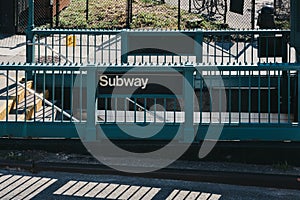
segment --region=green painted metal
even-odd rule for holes
[[[33,63],[34,61],[34,54],[35,56],[34,46],[35,40],[33,31],[34,27],[34,0],[29,0],[28,4],[29,8],[28,13],[28,24],[26,34],[26,62],[29,63]]]
[[[210,123],[205,122],[203,114],[207,112],[212,113],[211,106],[208,111],[203,106],[206,97],[204,91],[207,87],[202,78],[209,79],[210,85],[209,91],[217,90],[218,115],[221,120],[221,100],[220,89],[214,89],[220,87],[220,82],[216,81],[214,74],[219,70],[227,84],[233,79],[233,83],[226,85],[228,106],[226,112],[229,116],[228,122],[223,122],[225,126],[221,135],[221,140],[241,140],[280,141],[287,140],[300,141],[300,128],[299,124],[300,108],[300,78],[300,66],[296,64],[276,64],[240,65],[224,65],[217,68],[212,65],[199,64],[195,65],[163,65],[157,66],[146,65],[142,66],[126,65],[74,65],[18,64],[0,64],[0,69],[9,72],[32,72],[34,79],[34,89],[40,88],[43,94],[50,90],[52,102],[58,99],[61,103],[61,109],[65,109],[73,115],[72,108],[66,108],[73,103],[71,92],[75,76],[81,80],[80,91],[80,96],[83,97],[86,88],[87,119],[83,119],[81,111],[79,123],[63,116],[57,120],[47,122],[34,120],[10,121],[0,121],[1,136],[22,137],[49,137],[78,138],[74,124],[79,124],[86,132],[86,138],[90,141],[102,138],[99,126],[105,130],[109,139],[136,139],[129,136],[118,128],[116,115],[118,110],[109,108],[110,96],[102,94],[96,95],[97,76],[98,72],[116,73],[133,72],[141,73],[158,72],[169,72],[171,68],[181,73],[184,77],[182,84],[184,93],[180,96],[184,101],[184,121],[176,121],[177,109],[177,104],[173,95],[167,94],[137,94],[133,96],[134,102],[133,108],[125,107],[125,111],[134,113],[134,120],[119,122],[126,126],[131,127],[134,123],[144,127],[148,122],[158,126],[163,124],[158,121],[149,122],[148,114],[145,109],[139,111],[141,105],[147,107],[151,98],[156,102],[162,99],[161,103],[165,109],[163,113],[164,129],[156,136],[149,139],[158,140],[171,140],[178,129],[181,133],[175,138],[182,142],[189,142],[196,136],[195,142],[203,140],[207,129]],[[200,109],[198,114],[201,121],[196,122],[194,116],[194,85],[196,80],[200,80],[199,90],[201,91],[198,97]],[[105,116],[104,122],[96,119],[97,103],[100,98],[104,99],[103,105]],[[254,112],[258,113],[258,121],[241,121],[243,113],[250,115]],[[113,96],[115,109],[120,102],[126,102],[127,94]],[[174,103],[167,112],[173,112],[173,119],[166,121],[168,100]],[[110,111],[115,113],[113,122],[108,120]],[[278,115],[278,121],[271,121],[271,114]],[[45,115],[46,102],[44,100],[42,115]],[[288,115],[287,121],[282,121],[282,114]],[[234,112],[238,113],[238,121],[234,121]],[[142,113],[142,120],[138,120],[138,112]],[[193,75],[196,68],[201,75]],[[286,88],[287,92],[281,94],[282,87]],[[282,98],[287,99],[287,104],[282,104]],[[264,122],[262,117],[264,113],[268,115]],[[158,116],[158,111],[154,108],[154,115]],[[278,92],[276,99],[271,95]],[[51,108],[53,117],[54,104]],[[291,105],[292,100],[298,103]],[[137,99],[141,99],[141,103],[137,103]],[[79,107],[82,112],[85,107]],[[287,84],[282,83],[286,78]],[[196,132],[196,125],[200,126]],[[234,110],[237,103],[238,109]],[[25,108],[27,103],[25,98]],[[222,123],[220,121],[214,125]]]

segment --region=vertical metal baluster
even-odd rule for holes
[[[97,62],[97,53],[96,55],[97,51],[97,38],[95,34],[94,37],[94,64],[98,63]]]
[[[222,66],[224,62],[224,36],[223,34],[221,38],[222,42],[222,50],[221,61]]]
[[[60,33],[59,35],[58,48],[59,53],[58,57],[59,55],[59,60],[58,58],[60,64],[61,62],[61,45],[62,47],[61,43],[62,37]]]
[[[167,107],[166,98],[164,98],[164,123],[166,123],[167,119],[166,118],[167,116],[166,115]]]
[[[229,63],[231,63],[231,57],[232,51],[231,53],[231,48],[229,48]],[[230,44],[231,42],[231,35],[228,35],[229,39]]]
[[[155,96],[154,101],[154,123],[156,123],[156,119],[157,109],[157,99]]]
[[[101,63],[104,63],[104,36],[102,33],[101,38]]]
[[[107,117],[108,103],[108,99],[109,98],[105,97],[105,123],[107,123],[108,118]]]
[[[144,123],[146,123],[147,122],[146,117],[147,101],[146,102],[147,98],[144,98]]]
[[[222,97],[221,99],[222,95],[222,90],[220,81],[218,81],[220,85],[219,86],[219,123],[222,123]]]
[[[116,37],[115,48],[115,64],[118,64],[118,48],[117,43],[118,39],[118,35],[114,36]]]
[[[176,100],[176,96],[174,99],[174,103],[173,107],[174,111],[174,123],[176,123],[176,109],[177,105]]]
[[[246,38],[244,38],[244,43],[243,41],[244,47],[244,54],[243,52],[244,56],[244,62],[242,63],[247,63],[247,56],[246,58],[247,54],[246,43]],[[247,36],[245,35],[244,35],[245,37]]]
[[[15,115],[16,115],[15,121],[18,121],[18,110],[19,104],[18,106],[19,102],[18,104],[19,99],[18,94],[18,84],[17,83],[19,82],[19,78],[18,77],[19,72],[20,71],[16,70],[16,87],[15,85],[16,91],[16,111]]]
[[[259,69],[258,74],[259,72],[258,79],[258,118],[260,124],[261,122],[261,72]]]
[[[78,71],[80,72],[80,80],[79,93],[80,97],[79,95],[79,102],[80,112],[79,110],[80,114],[80,122],[84,121],[83,120],[82,118],[83,110],[83,99],[82,101],[83,95],[83,86],[82,82],[83,80],[83,76],[82,71]]]
[[[230,69],[229,74],[229,79],[230,83],[229,84],[228,99],[228,103],[229,117],[229,124],[233,123],[232,122],[232,91],[231,80],[232,76],[230,75],[232,75],[232,71]]]
[[[209,45],[210,41],[208,41],[207,46],[207,55],[206,59],[207,57],[206,62],[209,63],[209,59],[210,51],[209,47],[210,43]]]
[[[67,48],[65,48],[66,52],[66,63],[70,62],[68,61],[69,55],[69,47],[66,43],[65,47]],[[68,37],[67,33],[66,35],[67,40],[69,39],[67,37]],[[66,42],[68,43],[68,41]]]
[[[34,80],[33,78],[34,82],[34,88],[33,88],[35,92],[34,95],[34,123],[36,120],[36,114],[37,110],[36,105],[36,94],[37,88],[36,83],[37,85],[36,71],[34,71]]]
[[[291,123],[291,116],[290,116],[291,114],[290,109],[291,111],[290,107],[291,109],[291,93],[290,89],[291,90],[290,75],[290,70],[287,71],[288,81],[288,98],[287,96],[288,100],[288,123]]]
[[[107,36],[109,37],[108,40],[109,38],[108,47],[108,61],[109,59],[108,63],[111,63],[111,35]]]
[[[79,54],[81,55],[79,55],[80,59],[79,57],[80,62],[79,60],[80,64],[82,64],[82,60],[83,50],[82,51],[83,46],[82,42],[83,38],[82,39],[82,34],[80,34],[80,50]]]
[[[90,36],[91,35],[87,34],[87,46],[86,44],[87,52],[87,63],[90,63],[90,44],[88,43],[90,43],[89,39],[90,41]]]
[[[43,89],[42,87],[43,99],[43,123],[45,120],[45,100],[44,102],[45,96],[45,89],[46,85],[45,87],[46,83],[46,73],[44,69],[43,74],[43,87],[42,85]]]
[[[249,123],[251,123],[251,113],[252,103],[251,94],[252,96],[251,92],[252,94],[251,86],[252,82],[251,84],[252,80],[250,79],[252,79],[253,71],[250,71],[249,69],[249,73],[248,86],[248,116],[249,120],[248,118]]]
[[[137,103],[137,99],[135,96],[134,101],[134,123],[138,122],[137,121],[136,118],[137,118],[137,114],[136,111],[137,113],[137,108],[136,101]]]
[[[214,37],[214,61],[215,65],[217,62],[216,57],[217,59],[216,53],[217,55],[217,40],[215,35]]]
[[[62,78],[61,85],[61,108],[63,112],[64,111],[64,71],[62,71],[62,73],[61,80]],[[61,122],[63,122],[63,113],[62,111],[61,113]]]
[[[239,36],[240,35],[236,34],[236,60],[237,64],[238,62],[239,57],[238,59],[239,52]]]
[[[278,100],[277,98],[278,104],[278,106],[277,104],[278,108],[278,124],[282,123],[280,121],[280,116],[281,110],[280,106],[281,102],[280,97],[281,99],[281,93],[280,92],[281,88],[279,87],[281,87],[280,78],[280,70],[278,70],[278,75],[277,79],[278,85],[278,92],[277,90],[278,94]]]
[[[125,96],[124,101],[124,121],[126,124],[127,120],[127,99]]]
[[[238,80],[239,85],[238,90],[238,108],[239,116],[238,114],[239,118],[238,116],[239,120],[239,123],[241,123],[241,71],[238,71],[238,77],[239,75]]]
[[[55,94],[55,72],[56,71],[52,70],[52,113],[51,111],[52,117],[52,121],[53,123],[55,119],[54,112],[55,114],[54,109]]]
[[[200,120],[200,124],[202,124],[203,112],[203,84],[202,73],[203,73],[201,70],[200,78],[201,76],[200,83],[200,89],[199,100],[200,98],[199,102],[200,100],[199,104],[200,104],[199,108]]]
[[[24,98],[25,108],[24,106],[25,110],[25,114],[24,112],[25,117],[24,118],[24,122],[26,122],[27,118],[27,73],[29,72],[25,71],[25,85]]]
[[[115,123],[117,123],[117,99],[119,98],[115,97],[114,100],[114,104],[115,110],[114,114],[115,112]]]
[[[270,70],[266,71],[268,72],[267,76],[268,74],[268,123],[271,123],[271,91],[270,76]]]
[[[9,77],[8,79],[9,74],[9,70],[6,70],[7,77],[6,78],[6,105],[8,105],[9,97],[9,87],[8,89],[9,85]],[[6,123],[8,120],[8,115],[9,113],[8,106],[6,106]]]
[[[70,122],[72,122],[73,114],[73,85],[74,79],[73,75],[74,77],[74,73],[75,72],[71,71],[71,80],[69,88],[70,86],[70,117],[71,115],[70,120]]]
[[[209,108],[210,116],[210,122],[208,123],[212,123],[212,105],[213,101],[212,86],[212,71],[210,71],[210,76],[209,83],[210,81],[209,90],[209,97],[210,101],[209,106],[210,104]]]
[[[54,49],[54,34],[50,35],[52,36],[52,40],[51,45],[52,49]],[[55,61],[54,56],[54,51],[52,51],[52,56],[51,54],[52,59],[52,63],[56,62]]]
[[[45,63],[48,63],[48,59],[47,56],[48,58],[47,49],[48,44],[47,41],[47,37],[46,35],[44,39],[45,41],[45,49],[44,47],[45,53]]]
[[[251,64],[254,64],[254,34],[252,34],[251,37]]]
[[[41,61],[40,57],[41,59],[41,46],[40,35],[37,36],[38,44],[38,63],[42,62]]]
[[[73,63],[77,62],[75,61],[76,55],[76,37],[74,33],[73,36],[74,41],[72,42],[74,42],[73,47]]]

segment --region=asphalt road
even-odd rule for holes
[[[171,180],[165,180],[146,178],[125,177],[112,175],[90,175],[50,172],[45,172],[34,174],[22,171],[6,170],[0,170],[0,199],[41,199],[45,200],[50,199],[96,199],[141,199],[148,200],[152,199],[159,200],[163,199],[174,200],[186,199],[217,200],[268,200],[272,199],[281,200],[297,200],[300,196],[300,191],[294,190],[284,190],[269,188],[249,187],[220,184]]]

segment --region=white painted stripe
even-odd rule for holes
[[[76,181],[70,181],[64,185],[53,193],[54,194],[60,195],[61,194],[64,192],[76,183],[78,182]]]
[[[57,179],[51,179],[51,180],[47,182],[47,183],[43,185],[28,196],[22,200],[29,200],[36,196],[37,195],[51,185],[57,181]]]
[[[99,184],[95,182],[90,182],[74,194],[74,196],[83,196],[87,193],[97,185]]]
[[[95,197],[97,198],[104,198],[106,197],[120,185],[118,184],[111,184],[109,185],[102,191]]]
[[[208,199],[211,200],[219,200],[221,197],[221,195],[217,194],[212,194],[210,198]]]
[[[83,196],[88,197],[94,197],[108,185],[108,183],[100,183],[100,184],[96,186],[96,187],[86,194]]]
[[[122,194],[118,199],[126,200],[130,198],[140,187],[141,186],[132,186]]]
[[[32,177],[29,176],[24,176],[17,181],[7,187],[0,192],[0,198],[4,196],[8,193],[10,192],[26,181]]]
[[[20,178],[22,177],[18,175],[14,175],[16,176],[13,176],[8,179],[0,184],[0,190],[1,190],[7,187],[11,184],[13,183]]]
[[[210,196],[212,194],[208,193],[201,193],[199,197],[198,196],[197,200],[207,200]]]
[[[43,178],[41,179],[35,183],[19,194],[12,199],[15,200],[20,200],[24,198],[32,193],[40,187],[45,184],[51,179],[49,178]]]
[[[11,177],[13,175],[3,175],[5,176],[1,176],[0,179],[0,183],[1,183]]]
[[[121,185],[106,198],[111,199],[117,199],[126,189],[130,187],[130,185]]]
[[[78,182],[62,194],[64,195],[68,195],[68,196],[72,195],[82,188],[84,186],[88,183],[84,181],[80,181]]]
[[[132,200],[138,200],[142,198],[151,188],[152,187],[142,187],[129,199]]]
[[[197,200],[195,199],[199,196],[200,192],[193,192],[195,191],[192,192],[187,196],[185,200]]]
[[[34,177],[32,178],[23,184],[19,187],[15,189],[5,196],[4,195],[3,199],[10,199],[12,198],[23,191],[30,186],[42,178],[38,177]]]
[[[176,190],[173,190],[171,194],[165,199],[167,200],[171,200],[176,196],[179,191],[180,190],[174,189]]]
[[[158,188],[151,188],[151,190],[141,199],[144,200],[150,200],[162,189]]]
[[[173,199],[176,200],[182,200],[191,192],[189,191],[183,190],[178,193],[180,194],[176,194],[178,195]]]

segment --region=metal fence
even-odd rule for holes
[[[119,65],[115,66],[105,65],[87,65],[83,66],[71,65],[14,65],[0,64],[0,71],[6,86],[1,89],[1,119],[0,124],[1,136],[20,137],[53,137],[74,138],[78,137],[75,125],[83,129],[95,128],[99,126],[106,131],[107,137],[117,139],[132,139],[118,129],[119,122],[130,129],[132,124],[163,124],[164,128],[160,135],[153,139],[171,140],[175,129],[182,125],[188,129],[180,129],[180,139],[184,138],[191,133],[184,130],[193,130],[192,135],[196,141],[203,140],[207,129],[209,125],[225,125],[220,140],[250,140],[281,141],[288,140],[299,141],[300,92],[299,65],[285,64],[233,65],[225,65],[216,67],[211,65],[178,65],[138,66]],[[181,94],[172,94],[164,92],[151,91],[147,94],[114,93],[109,95],[98,89],[100,87],[98,75],[103,73],[118,74],[126,73],[129,71],[147,76],[153,72],[168,73],[173,69],[183,77],[178,83],[183,89]],[[223,91],[226,93],[225,100]]]
[[[109,63],[113,64],[128,63],[152,63],[156,64],[173,63],[215,63],[213,64],[238,63],[250,64],[257,63],[294,63],[296,58],[296,53],[294,48],[289,45],[289,31],[275,30],[266,30],[212,31],[149,31],[145,30],[137,31],[128,31],[80,30],[46,29],[35,29],[33,32],[35,40],[30,46],[36,50],[32,53],[35,57],[33,62],[44,63],[79,63],[83,64],[92,63]],[[138,38],[142,41],[148,41],[150,36],[154,35],[167,36],[173,35],[180,37],[182,41],[185,38],[191,37],[192,44],[188,41],[182,45],[193,50],[186,55],[175,54],[171,55],[164,52],[160,52],[155,54],[151,52],[144,54],[127,54],[125,47]],[[172,37],[163,40],[168,42]],[[169,49],[167,43],[164,48]],[[169,43],[177,43],[178,40],[175,41]],[[152,38],[154,44],[155,38]]]

